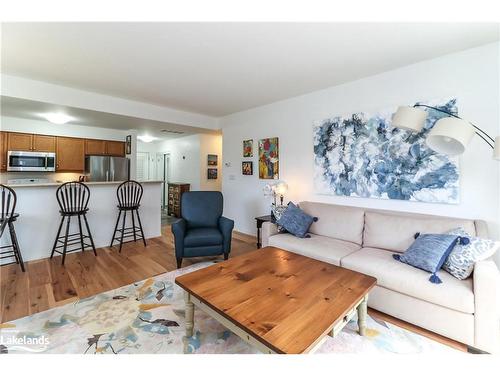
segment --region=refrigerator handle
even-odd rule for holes
[[[109,181],[109,171],[106,171],[106,181]]]
[[[115,181],[115,174],[113,169],[111,173],[112,174],[111,177],[111,181]]]

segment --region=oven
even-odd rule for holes
[[[54,172],[56,164],[56,154],[52,152],[37,152],[15,151],[8,151],[7,157],[8,161],[7,167],[7,171],[18,171],[22,172],[24,171],[31,172],[35,171],[50,172]]]

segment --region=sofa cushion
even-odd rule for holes
[[[440,284],[433,284],[428,281],[429,276],[427,272],[413,267],[393,259],[392,252],[380,249],[370,248],[364,248],[341,259],[341,265],[342,267],[363,273],[377,278],[377,285],[416,298],[458,311],[466,313],[474,313],[474,297],[471,279],[463,280],[459,280],[442,270],[437,273],[443,282]]]
[[[313,223],[309,229],[310,233],[334,238],[355,243],[361,245],[363,237],[364,217],[364,210],[360,208],[344,206],[313,202],[301,202],[299,205],[306,213],[319,219],[318,221]]]
[[[339,266],[342,258],[360,249],[360,246],[354,243],[331,238],[324,236],[320,236],[312,234],[310,238],[299,238],[289,234],[279,234],[269,237],[269,245],[277,247],[302,255]]]
[[[197,247],[202,246],[221,245],[223,242],[223,238],[221,232],[216,228],[194,228],[188,230],[184,239],[184,243],[185,247]]]
[[[417,232],[424,233],[444,233],[454,228],[461,227],[473,236],[475,235],[475,226],[473,220],[450,218],[421,217],[414,215],[383,214],[372,212],[365,212],[365,225],[363,237],[363,247],[369,247],[385,249],[400,252],[404,251],[414,242],[414,236]]]

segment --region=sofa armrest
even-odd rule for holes
[[[220,217],[218,222],[219,228],[223,236],[223,242],[224,254],[228,254],[230,251],[231,247],[231,243],[232,233],[234,226],[234,221],[225,217]]]
[[[269,245],[269,237],[270,237],[279,233],[277,225],[273,223],[269,222],[265,222],[262,224],[261,233],[261,241],[262,247],[270,246]]]
[[[181,219],[172,224],[171,229],[171,230],[174,236],[174,242],[175,248],[176,258],[181,258],[183,257],[184,247],[184,239],[186,232],[186,222],[184,219]]]
[[[499,270],[492,259],[478,262],[475,265],[473,275],[473,284],[475,304],[475,312],[474,316],[475,322],[475,347],[482,350],[492,353],[500,353],[500,315],[499,311],[500,307],[500,277]]]

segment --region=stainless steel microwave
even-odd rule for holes
[[[56,163],[56,154],[52,152],[37,152],[15,151],[8,151],[8,158],[7,171],[29,171],[27,172],[38,171],[51,172],[55,171]]]

